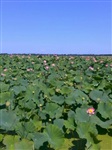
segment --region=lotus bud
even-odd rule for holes
[[[8,100],[6,103],[7,108],[9,105],[10,107],[10,102]]]

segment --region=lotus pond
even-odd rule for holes
[[[112,78],[112,57],[106,56],[69,56],[47,55],[5,55],[0,55],[0,75],[1,73],[0,82],[1,86],[0,99],[0,149],[3,150],[112,150]]]

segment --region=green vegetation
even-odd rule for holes
[[[0,99],[0,149],[5,150],[76,150],[104,150],[105,145],[108,145],[107,149],[111,149],[112,115],[112,58],[107,56],[93,56],[60,56],[54,55],[50,56],[48,55],[44,56],[40,55],[0,55],[0,71],[1,75],[0,82],[1,86]]]

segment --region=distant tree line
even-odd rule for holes
[[[17,53],[19,54],[15,53],[10,54],[6,53],[1,53],[0,55],[33,55],[46,56],[55,56],[53,55],[62,56],[112,56],[112,54],[37,54],[39,53],[35,54],[31,53],[27,54],[23,53],[21,54]]]

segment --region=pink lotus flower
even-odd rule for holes
[[[110,64],[110,67],[112,67],[112,64]]]
[[[27,71],[33,71],[33,69],[32,68],[28,68]]]
[[[108,67],[108,64],[104,65],[107,67]]]
[[[60,57],[56,56],[56,60],[60,59],[58,58]]]
[[[4,71],[5,72],[8,70],[5,68]]]
[[[86,112],[89,114],[90,117],[92,115],[95,114],[95,110],[92,106],[91,108],[88,108]]]
[[[45,69],[48,70],[49,68],[49,66],[46,66]]]
[[[1,76],[7,76],[5,74],[1,73]]]
[[[30,71],[30,69],[27,69],[27,71]]]
[[[72,57],[69,57],[69,60],[73,59],[75,57],[70,56]]]
[[[28,59],[30,59],[30,56],[28,56]]]
[[[31,69],[30,67],[30,71],[33,71],[32,67]]]
[[[103,60],[101,60],[100,63],[103,63]]]
[[[96,62],[98,61],[93,57],[93,61]]]
[[[73,62],[72,60],[71,64],[75,63]]]
[[[89,59],[90,61],[90,57],[86,57],[87,62]]]
[[[46,60],[44,60],[44,63],[46,63]]]
[[[55,65],[56,64],[52,64],[53,68]]]
[[[94,68],[90,66],[89,68],[90,70],[94,70]]]

